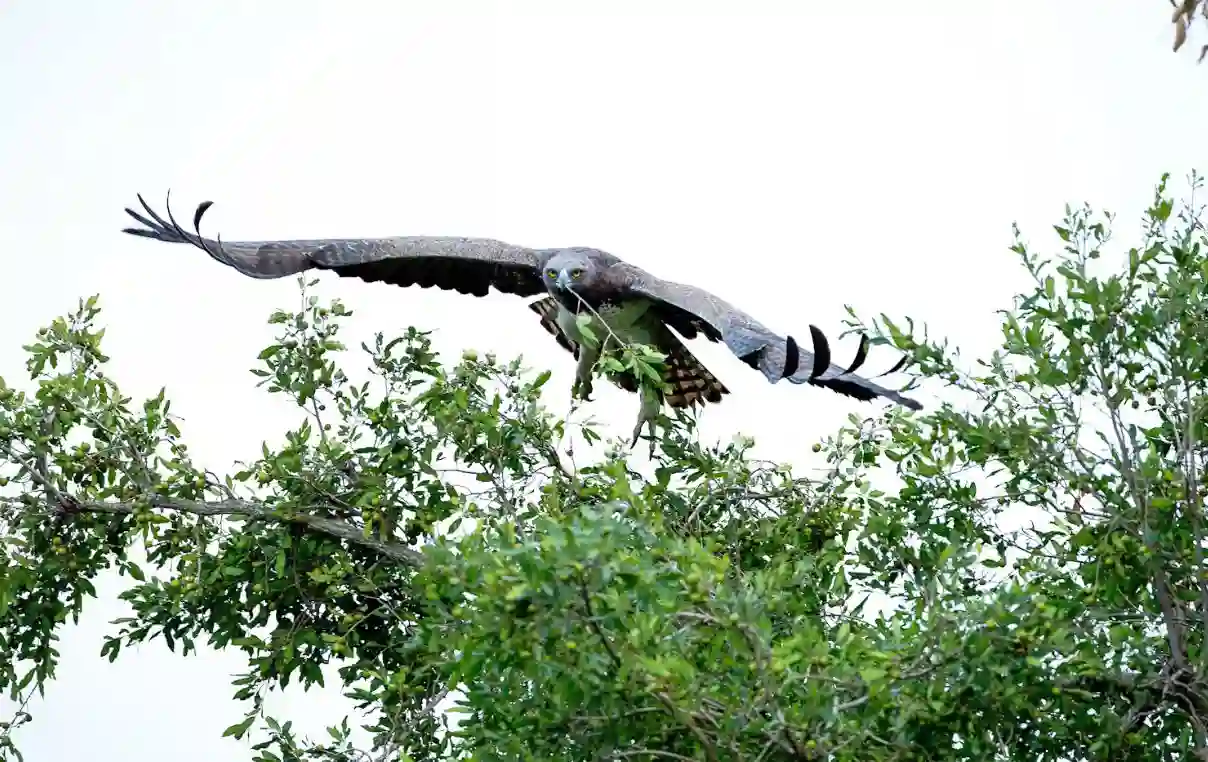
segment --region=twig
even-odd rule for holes
[[[580,574],[580,593],[585,607],[586,619],[589,626],[602,643],[614,664],[619,669],[622,665],[622,660],[610,641],[596,620],[590,598],[590,593],[588,589],[586,579]]]
[[[654,757],[659,757],[687,762],[697,762],[695,759],[672,752],[644,748],[624,751],[615,751],[610,754],[613,759],[619,759],[636,756],[643,755]]]

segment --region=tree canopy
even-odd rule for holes
[[[256,371],[267,393],[295,400],[299,422],[257,458],[220,477],[192,458],[165,394],[137,403],[107,373],[96,297],[45,327],[26,348],[28,379],[0,383],[0,682],[22,709],[0,729],[0,759],[19,759],[20,728],[32,719],[23,703],[53,682],[56,634],[94,598],[98,574],[123,574],[132,615],[114,622],[98,653],[114,661],[132,644],[158,639],[183,654],[203,644],[245,653],[248,667],[232,687],[242,706],[226,734],[257,740],[255,760],[566,760],[1178,760],[1208,757],[1208,569],[1204,564],[1205,428],[1208,417],[1208,257],[1194,174],[1185,201],[1177,203],[1162,178],[1135,246],[1111,246],[1112,215],[1070,207],[1043,254],[1017,234],[1012,249],[1034,284],[1003,312],[1001,347],[973,361],[910,320],[852,318],[852,326],[909,354],[922,377],[928,410],[858,417],[814,447],[827,472],[812,478],[752,456],[750,440],[705,445],[686,416],[669,423],[649,462],[620,445],[574,453],[567,437],[600,442],[591,426],[552,416],[540,402],[546,374],[475,352],[444,362],[419,329],[347,350],[339,340],[350,310],[310,294],[305,309],[271,315],[279,337],[259,355]],[[328,739],[307,739],[263,709],[266,689],[322,682],[327,668],[368,720],[334,718]],[[618,363],[658,362],[641,348],[629,348]]]

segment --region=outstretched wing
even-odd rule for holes
[[[145,215],[128,207],[125,211],[144,227],[124,228],[125,233],[161,241],[192,244],[216,260],[252,278],[271,279],[295,275],[311,269],[332,270],[339,275],[402,286],[436,287],[484,297],[492,285],[499,291],[528,297],[545,291],[541,276],[541,256],[537,251],[491,239],[451,237],[410,237],[248,241],[227,242],[200,236],[200,220],[213,203],[206,201],[197,207],[193,221],[194,233],[184,230],[173,217],[169,206],[166,221],[139,196]]]
[[[609,278],[618,290],[653,300],[666,322],[689,340],[700,334],[714,341],[723,341],[730,350],[752,368],[759,369],[772,384],[784,378],[795,384],[808,383],[865,401],[882,397],[912,409],[922,409],[919,402],[853,373],[865,362],[869,341],[863,336],[855,359],[849,368],[844,368],[831,362],[829,346],[825,335],[817,327],[810,325],[813,352],[802,348],[793,336],[779,336],[751,316],[711,293],[699,288],[661,279],[634,265],[620,263],[610,267]],[[904,358],[888,374],[898,370],[906,363]]]

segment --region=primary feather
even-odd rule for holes
[[[282,278],[313,269],[334,271],[337,275],[401,286],[435,287],[483,297],[492,289],[524,297],[547,294],[530,304],[545,329],[578,360],[573,392],[585,398],[590,394],[592,370],[609,339],[650,344],[666,355],[663,392],[650,400],[644,397],[634,440],[644,422],[651,422],[664,402],[675,408],[720,401],[729,391],[674,335],[722,342],[747,365],[760,371],[769,382],[807,383],[864,401],[883,398],[912,409],[922,409],[917,401],[854,373],[866,357],[869,342],[863,336],[854,362],[847,368],[832,363],[826,335],[810,324],[812,352],[801,346],[793,336],[776,334],[747,313],[704,289],[659,278],[606,252],[584,247],[532,249],[485,238],[411,236],[382,238],[345,238],[225,242],[200,235],[200,220],[212,204],[207,201],[197,206],[191,233],[177,223],[168,207],[166,221],[139,196],[142,211],[126,210],[142,227],[125,228],[123,232],[144,238],[196,246],[216,260],[248,276],[263,279]],[[604,346],[592,347],[579,333],[575,317],[590,314],[593,333],[604,339]],[[611,379],[625,390],[637,391],[641,388],[634,376],[620,373]],[[888,372],[899,370],[906,358]]]

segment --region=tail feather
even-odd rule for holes
[[[664,382],[670,389],[664,392],[664,400],[671,408],[690,407],[697,404],[718,403],[722,402],[722,396],[729,393],[729,389],[707,369],[688,349],[678,338],[668,332],[665,346],[661,348],[666,354],[664,377]]]
[[[557,323],[557,317],[559,306],[556,300],[552,297],[546,297],[530,303],[528,307],[538,314],[541,326],[555,338],[558,344],[578,358],[578,346],[564,335]]]

